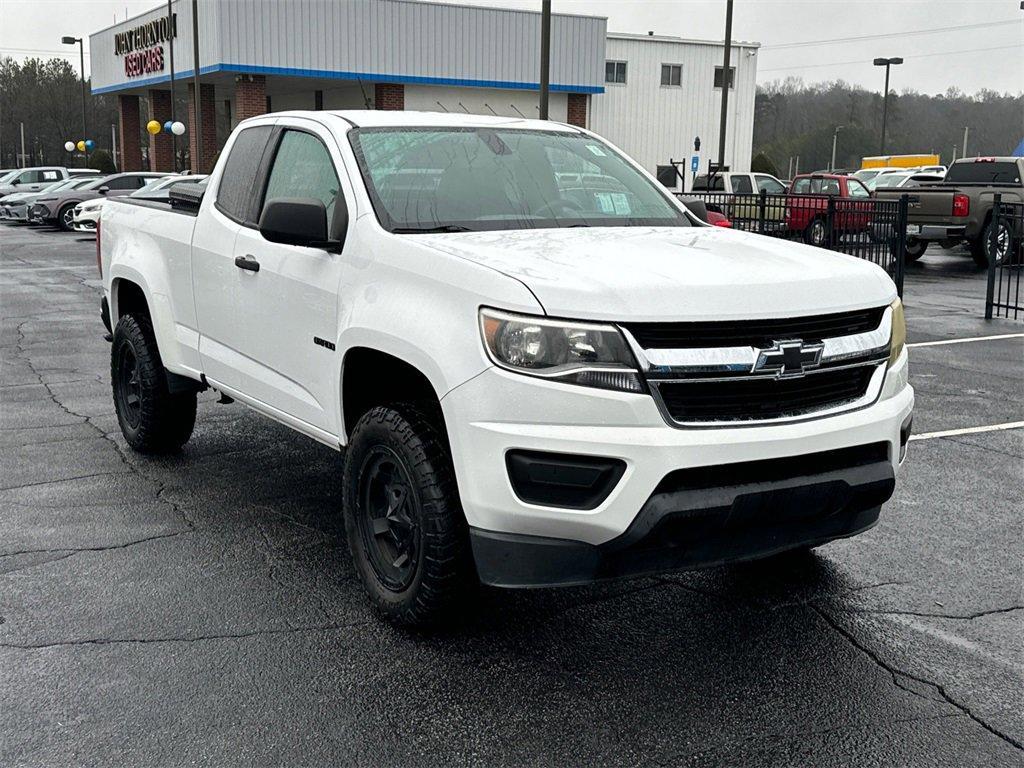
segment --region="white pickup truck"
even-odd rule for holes
[[[708,226],[617,149],[586,130],[556,123],[454,114],[320,111],[275,113],[244,121],[233,132],[207,185],[173,191],[170,205],[118,197],[105,205],[98,248],[104,288],[103,315],[112,334],[112,395],[125,440],[139,452],[177,451],[193,432],[198,390],[213,389],[344,453],[344,519],[354,564],[375,606],[397,623],[420,624],[448,615],[473,585],[552,586],[779,555],[864,531],[876,522],[906,453],[912,410],[902,305],[890,277],[872,263],[794,243]]]

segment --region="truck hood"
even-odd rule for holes
[[[895,286],[883,269],[867,261],[785,240],[714,227],[676,228],[571,228],[421,235],[415,238],[429,247],[494,269],[522,282],[532,291],[548,315],[585,319],[646,321],[770,318],[836,312],[886,304],[896,297]]]

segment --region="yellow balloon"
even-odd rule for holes
[[[148,132],[153,135],[159,134],[162,129],[161,124],[156,120],[152,120],[148,122],[146,127]]]
[[[86,147],[85,142],[84,140],[79,140],[76,145],[77,149],[84,152]]]

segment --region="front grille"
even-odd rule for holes
[[[730,380],[675,382],[662,382],[657,384],[657,390],[669,415],[676,422],[736,421],[774,419],[801,415],[853,402],[865,396],[876,365],[814,373],[798,378],[749,378]]]
[[[711,322],[651,323],[635,323],[624,325],[643,349],[672,349],[747,346],[756,347],[770,347],[773,341],[798,338],[810,343],[827,338],[856,334],[874,330],[880,325],[885,306],[868,309],[824,315],[791,318]]]

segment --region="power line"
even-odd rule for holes
[[[925,54],[909,55],[904,56],[903,59],[921,58],[969,53],[1017,49],[1022,48],[1021,44],[1014,45],[945,51]],[[758,70],[759,73],[828,67],[855,64],[872,64],[868,58],[862,58],[857,60],[805,65],[798,65],[787,67],[780,67]]]
[[[77,56],[78,51],[71,51],[43,49],[20,48],[8,47],[0,47],[0,53],[32,54],[36,53],[57,55],[70,56]],[[86,57],[90,55],[90,51],[86,50],[85,53]]]
[[[1003,20],[1005,21],[988,22],[901,32],[882,33],[838,38],[788,43],[773,45],[763,45],[760,50],[777,50],[840,43],[865,41],[874,39],[897,38],[902,38],[946,32],[961,32],[967,30],[987,28],[1020,23],[1016,20]]]

